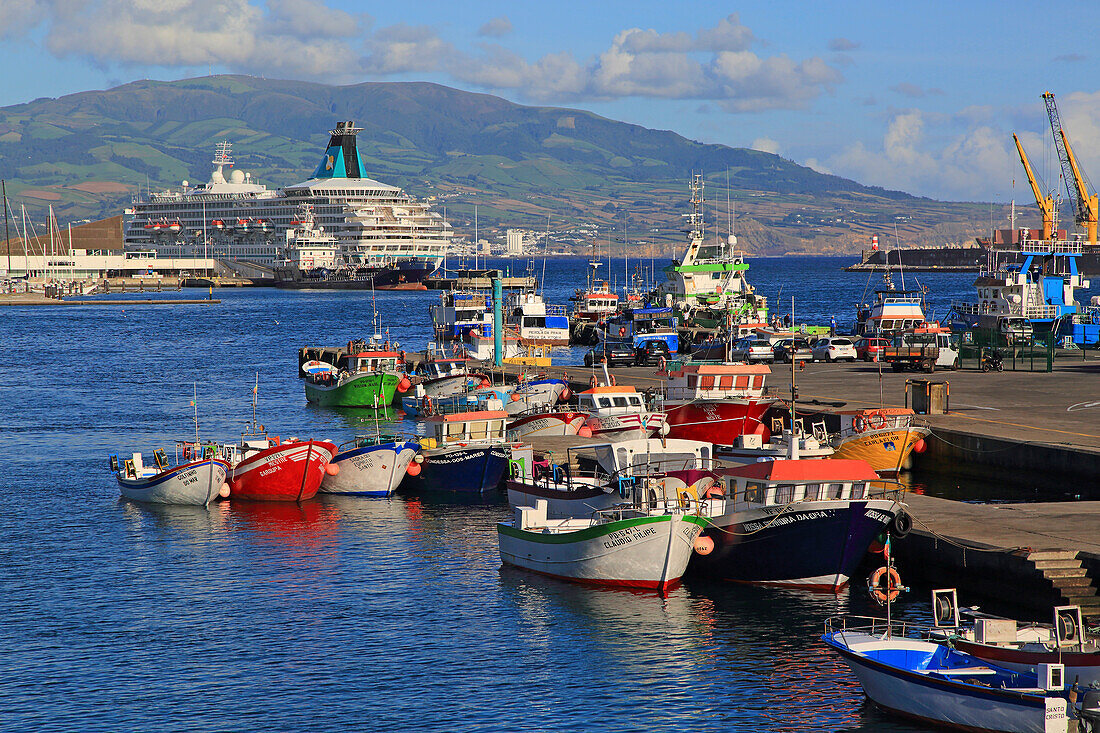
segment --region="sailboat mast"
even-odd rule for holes
[[[2,188],[2,193],[4,212],[4,220],[5,242],[7,258],[7,277],[11,279],[11,242],[9,230],[8,203],[6,192],[6,180],[0,180],[0,188]]]
[[[197,413],[197,383],[193,383],[193,396],[192,405],[194,408],[195,439],[196,446],[200,443],[199,436],[199,423]]]

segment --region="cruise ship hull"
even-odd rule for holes
[[[422,262],[402,262],[393,266],[372,268],[361,268],[353,275],[333,272],[323,276],[314,276],[310,273],[303,273],[297,268],[292,267],[276,269],[276,287],[287,289],[364,290],[427,290],[424,280],[434,272],[435,266]]]

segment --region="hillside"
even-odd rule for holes
[[[904,243],[962,241],[985,229],[988,207],[941,203],[822,174],[769,153],[694,142],[672,132],[652,130],[572,109],[521,106],[499,98],[426,83],[367,83],[341,87],[238,76],[216,76],[172,82],[140,81],[104,91],[92,91],[0,108],[0,177],[8,180],[9,196],[39,222],[51,203],[60,221],[117,214],[139,189],[178,186],[181,180],[206,181],[214,142],[231,140],[238,166],[272,188],[298,182],[312,171],[335,120],[353,120],[364,128],[358,139],[369,175],[420,196],[433,196],[459,228],[472,221],[476,203],[481,226],[523,226],[542,230],[548,217],[554,230],[593,226],[648,243],[647,255],[681,242],[680,215],[688,211],[687,181],[694,170],[709,177],[708,198],[718,198],[723,222],[726,170],[730,177],[743,247],[762,253],[854,251],[865,244],[870,231],[882,233],[898,224]]]

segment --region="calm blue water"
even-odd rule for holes
[[[0,519],[1,595],[7,608],[0,630],[0,730],[498,731],[801,730],[920,731],[886,718],[865,703],[853,676],[816,640],[829,613],[873,610],[863,592],[833,596],[693,584],[664,597],[575,586],[499,569],[494,523],[508,514],[504,503],[453,504],[437,499],[322,499],[302,505],[223,503],[210,509],[149,508],[120,501],[105,455],[149,449],[194,433],[189,402],[196,383],[202,435],[232,440],[251,416],[251,386],[259,373],[259,418],[273,433],[344,440],[373,426],[372,413],[310,408],[295,372],[298,345],[341,342],[369,333],[370,294],[224,290],[220,306],[4,308],[0,312],[0,378],[6,403],[0,436],[9,502]],[[836,302],[848,321],[867,277],[838,272],[845,259],[753,260],[751,278],[763,295],[796,294],[798,313],[821,322]],[[411,351],[424,346],[430,293],[380,293],[376,302],[391,335]],[[549,263],[546,290],[550,302],[562,302],[583,279],[583,260]],[[969,292],[970,275],[927,277],[934,305]],[[914,592],[899,613],[921,617],[927,594]]]

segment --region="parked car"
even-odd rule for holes
[[[864,361],[880,361],[884,349],[891,344],[887,338],[868,336],[858,340],[855,345],[857,358]]]
[[[667,343],[663,340],[649,340],[643,345],[636,347],[633,357],[633,363],[638,366],[651,365],[657,365],[663,358],[666,362],[671,360],[671,354]]]
[[[779,340],[773,347],[773,355],[775,360],[790,363],[793,359],[799,361],[813,361],[813,355],[812,350],[807,340],[803,338],[793,338]]]
[[[857,357],[856,351],[851,339],[843,336],[820,337],[814,344],[812,352],[815,360],[835,362],[836,361],[855,361]]]
[[[633,366],[635,359],[635,351],[628,346],[622,345],[610,345],[602,342],[586,352],[584,358],[584,365],[589,367],[606,362],[610,368],[618,365]]]
[[[733,347],[730,354],[732,360],[748,362],[758,361],[772,363],[775,357],[769,340],[752,337],[747,337],[738,341]]]

